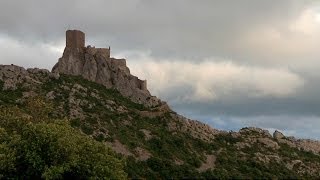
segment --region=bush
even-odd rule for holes
[[[95,178],[101,178],[122,179],[127,177],[124,171],[124,164],[123,160],[118,159],[112,150],[107,147],[103,144],[92,139],[71,127],[68,122],[63,120],[57,121],[52,120],[48,122],[30,119],[24,119],[18,109],[0,110],[0,178],[27,179],[37,179],[41,178],[50,179],[73,178],[80,179]]]

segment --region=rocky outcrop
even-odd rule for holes
[[[250,127],[246,127],[241,129],[240,128],[239,133],[242,135],[257,136],[262,136],[271,138],[272,137],[269,132],[268,130],[260,129],[262,128]]]
[[[240,141],[236,143],[236,147],[239,149],[243,149],[249,147],[249,148],[254,146],[257,145],[261,148],[276,150],[280,148],[279,144],[275,141],[267,130],[260,129],[260,128],[251,127],[247,127],[239,130],[239,132],[234,132],[230,133],[231,136],[237,138],[242,138],[242,141]]]
[[[277,140],[280,143],[286,144],[291,147],[293,148],[297,148],[302,150],[311,152],[316,154],[320,154],[320,142],[315,140],[305,139],[297,139],[293,137],[287,137],[281,133],[282,132],[276,130],[273,134],[273,138]]]
[[[216,157],[213,155],[206,155],[206,161],[197,169],[199,172],[203,172],[208,170],[210,169],[214,169],[215,165]]]
[[[119,141],[117,140],[115,140],[115,141],[111,143],[112,142],[106,142],[106,145],[113,149],[116,152],[125,156],[133,156],[133,155],[128,149],[128,148]]]
[[[273,134],[273,138],[278,139],[282,139],[286,137],[280,132],[276,130]]]
[[[42,84],[47,78],[58,79],[60,75],[56,73],[52,73],[45,69],[32,68],[28,69],[27,70],[22,67],[21,67],[14,65],[0,65],[0,79],[3,83],[3,90],[15,90],[17,89],[19,85],[30,86],[31,88],[33,84]]]
[[[175,120],[169,122],[168,127],[169,131],[173,132],[174,133],[178,131],[179,132],[183,132],[187,133],[191,136],[195,138],[200,139],[206,141],[212,141],[216,135],[223,132],[216,129],[214,129],[208,125],[203,123],[196,120],[192,120],[178,114],[172,113],[171,112],[171,117]]]
[[[149,159],[152,155],[149,151],[140,147],[138,147],[134,149],[134,154],[135,152],[136,158],[140,161],[145,161]]]
[[[284,137],[286,138],[278,139],[276,140],[280,143],[286,144],[291,147],[293,148],[297,148],[301,150],[308,151],[316,154],[320,154],[320,142],[315,140],[305,139],[300,139],[290,138]]]
[[[295,142],[295,143],[297,146],[299,148],[305,151],[309,151],[317,154],[320,154],[320,142],[315,140],[305,139],[300,139]]]
[[[118,90],[124,96],[129,98],[133,101],[137,103],[142,104],[148,107],[152,107],[159,106],[165,104],[165,102],[163,102],[154,96],[151,95],[147,88],[146,80],[141,80],[137,77],[130,74],[130,70],[126,65],[126,60],[122,59],[110,58],[110,49],[106,48],[84,47],[77,45],[78,39],[72,39],[78,36],[72,36],[72,32],[66,34],[72,37],[67,37],[67,45],[64,51],[63,55],[59,60],[57,64],[53,67],[52,72],[70,75],[81,76],[86,79],[103,85],[108,88],[114,88]]]

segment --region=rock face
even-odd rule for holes
[[[204,141],[209,142],[213,140],[216,134],[222,133],[224,132],[216,129],[214,129],[208,125],[195,120],[193,120],[186,118],[185,117],[175,113],[171,113],[172,118],[176,121],[170,121],[168,125],[169,132],[170,131],[174,133],[175,132],[183,132],[187,133],[194,138],[203,140]]]
[[[130,74],[130,70],[126,65],[126,60],[113,58],[110,57],[110,48],[97,48],[89,46],[84,48],[85,40],[85,36],[83,32],[75,30],[68,30],[66,33],[66,46],[62,57],[60,58],[58,63],[53,67],[52,72],[70,75],[81,76],[86,79],[103,85],[108,88],[114,88],[120,91],[121,94],[129,98],[133,101],[137,103],[143,104],[148,107],[152,107],[162,105],[166,103],[151,95],[147,88],[147,84],[146,80],[141,80],[137,77]]]
[[[33,68],[27,69],[27,70],[22,67],[21,67],[14,65],[0,65],[0,80],[3,81],[3,90],[16,90],[18,87],[18,85],[24,84],[24,86],[31,86],[35,84],[42,84],[45,78],[44,77],[47,77],[54,79],[58,79],[59,78],[59,74],[55,73],[50,73],[48,70],[44,69]],[[41,74],[46,76],[42,77],[41,75],[40,77]]]
[[[273,137],[276,139],[281,139],[286,137],[280,132],[276,130],[273,134]]]
[[[268,130],[260,129],[262,128],[250,127],[245,127],[247,128],[243,128],[239,130],[239,133],[242,134],[248,134],[259,135],[267,137],[270,137],[268,138],[272,137],[269,132]]]

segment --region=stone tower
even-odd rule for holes
[[[82,31],[76,30],[67,30],[66,33],[66,47],[74,49],[80,49],[85,47],[85,35]]]

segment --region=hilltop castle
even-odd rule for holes
[[[72,49],[76,49],[80,50],[85,49],[85,35],[82,31],[76,30],[67,30],[66,33],[66,47]],[[110,58],[110,47],[108,48],[97,48],[89,46],[86,49],[90,51],[92,51],[99,52],[103,54],[107,57]]]
[[[126,65],[126,59],[118,59],[110,57],[110,48],[97,48],[89,46],[85,47],[85,34],[78,30],[66,30],[66,46],[63,55],[59,60],[57,64],[53,67],[52,72],[71,75],[80,76],[91,81],[96,82],[105,86],[108,88],[116,88],[123,95],[130,98],[133,101],[151,107],[160,105],[164,103],[154,96],[151,95],[147,88],[147,84],[146,80],[142,80],[137,77],[130,74],[130,70]]]

